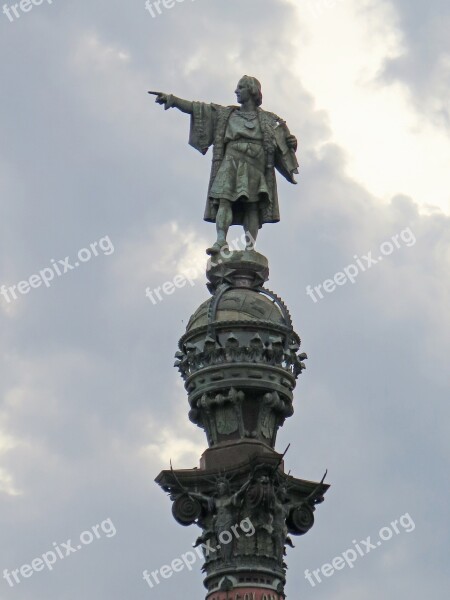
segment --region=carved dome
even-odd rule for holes
[[[288,311],[278,298],[278,302],[255,290],[246,288],[234,289],[225,290],[214,306],[215,297],[204,302],[195,312],[190,319],[186,329],[187,333],[206,326],[213,320],[217,323],[230,322],[264,322],[287,327],[291,326]]]

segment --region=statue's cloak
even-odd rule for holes
[[[265,172],[266,181],[269,189],[269,202],[261,203],[260,218],[260,226],[264,223],[272,223],[280,221],[279,207],[275,174],[275,167],[290,183],[296,183],[293,174],[298,172],[298,164],[294,151],[287,146],[286,137],[290,134],[285,122],[276,115],[258,108],[258,116],[262,131],[266,165]],[[226,144],[224,140],[229,118],[233,112],[240,107],[234,106],[224,106],[199,102],[193,102],[193,110],[191,118],[189,144],[204,155],[212,144],[213,148],[212,165],[205,211],[204,220],[215,223],[218,206],[216,200],[211,198],[209,192],[225,155]],[[243,211],[233,211],[233,225],[243,225]]]

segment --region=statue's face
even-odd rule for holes
[[[243,104],[243,103],[248,101],[251,97],[250,91],[247,84],[246,80],[242,79],[238,82],[235,92],[237,97],[237,99],[238,103]]]
[[[220,482],[217,487],[219,495],[223,496],[224,495],[226,494],[227,488],[226,484],[224,482]]]

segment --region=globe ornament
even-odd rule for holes
[[[303,535],[309,531],[314,524],[314,515],[313,510],[310,506],[306,504],[302,504],[292,510],[287,520],[287,524],[289,532],[294,535]]]
[[[172,506],[172,512],[173,516],[178,523],[184,526],[188,526],[193,524],[200,518],[202,510],[199,502],[186,493],[177,497]]]

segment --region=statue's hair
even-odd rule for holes
[[[261,88],[261,84],[257,78],[251,76],[245,75],[241,79],[247,83],[251,95],[255,100],[258,107],[262,104],[262,97],[263,99]]]
[[[217,488],[220,483],[224,483],[226,485],[228,492],[230,489],[230,483],[229,479],[225,476],[221,476],[217,477],[215,482]]]

